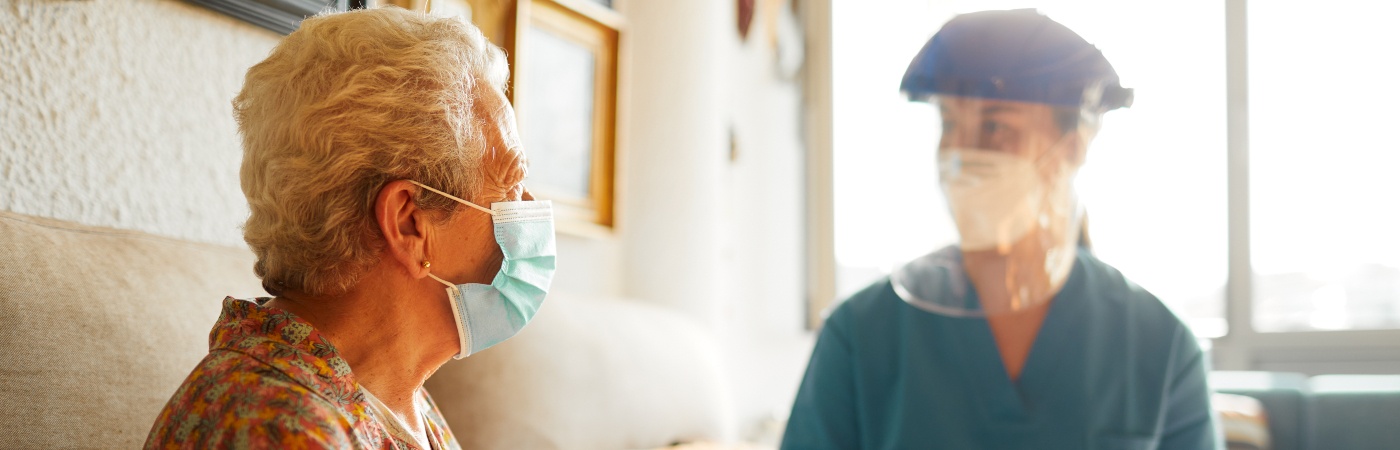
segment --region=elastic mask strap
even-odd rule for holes
[[[480,206],[442,191],[413,180],[406,180],[413,184],[425,189],[481,211],[491,215],[495,216],[499,213],[491,209]],[[427,275],[434,280],[444,285],[449,289],[454,288],[455,285],[444,280],[429,272]]]
[[[1047,163],[1047,161],[1051,159],[1049,155],[1055,154],[1057,149],[1069,139],[1069,133],[1064,134],[1066,135],[1060,137],[1050,146],[1048,151],[1043,152],[1032,159],[1032,160],[1037,167]]]
[[[1069,133],[1066,133],[1065,135],[1058,139],[1051,145],[1050,150],[1042,153],[1033,158],[1032,157],[1032,162],[1038,170],[1048,164],[1055,161],[1055,159],[1050,157],[1050,155],[1058,153],[1053,150],[1064,144],[1069,138]]]
[[[420,187],[428,190],[476,209],[494,216],[498,213],[491,209],[480,206],[447,193],[423,184],[413,180],[405,180]]]
[[[450,289],[456,286],[430,273],[426,274],[431,278],[437,281],[445,286]]]

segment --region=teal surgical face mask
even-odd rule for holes
[[[454,359],[462,359],[513,337],[532,319],[542,304],[550,286],[555,267],[556,248],[551,201],[494,202],[489,209],[411,180],[416,185],[492,215],[495,238],[504,255],[501,267],[490,285],[474,284],[452,284],[430,273],[430,277],[446,286],[457,326],[460,350]]]

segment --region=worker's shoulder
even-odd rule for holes
[[[1095,307],[1105,312],[1143,326],[1155,326],[1163,332],[1176,332],[1187,327],[1185,323],[1164,303],[1154,294],[1134,282],[1113,266],[1099,259],[1090,252],[1081,250],[1079,256],[1080,265],[1084,272],[1085,282],[1094,291]]]
[[[886,317],[903,302],[894,291],[890,279],[886,276],[875,281],[850,296],[834,307],[829,316],[827,321],[848,322],[857,322],[873,317]]]
[[[889,328],[890,321],[899,318],[913,318],[920,321],[930,319],[936,316],[925,303],[937,303],[954,299],[970,298],[971,283],[964,272],[961,251],[957,246],[948,246],[916,259],[894,270],[892,274],[878,279],[863,289],[852,295],[832,312],[831,318],[841,322],[869,323],[876,327]]]

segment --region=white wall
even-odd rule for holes
[[[277,35],[185,3],[153,0],[61,1],[18,0],[0,3],[0,210],[57,218],[86,224],[132,229],[197,241],[243,246],[239,228],[248,212],[236,178],[241,154],[229,102],[239,89],[245,69],[265,56],[277,40]]]
[[[624,53],[626,90],[621,179],[619,236],[623,250],[621,295],[666,305],[702,321],[720,338],[726,355],[741,436],[755,436],[764,418],[785,417],[810,350],[811,337],[804,327],[804,197],[801,84],[780,76],[763,15],[756,16],[746,41],[738,38],[734,2],[668,2],[633,0],[617,5],[630,22]],[[731,131],[736,152],[731,161]]]
[[[804,181],[805,158],[802,87],[797,79],[785,79],[779,74],[777,57],[767,38],[765,24],[757,17],[748,40],[733,47],[729,111],[738,149],[736,158],[729,166],[724,224],[728,230],[724,259],[732,293],[722,312],[729,328],[725,334],[730,353],[738,419],[751,428],[759,420],[786,418],[810,352],[811,336],[806,329],[805,198]]]
[[[757,419],[785,415],[810,349],[810,336],[803,328],[803,191],[802,101],[799,81],[779,77],[762,16],[756,17],[747,42],[738,40],[733,2],[618,1],[617,6],[630,22],[623,45],[621,153],[618,162],[618,228],[611,238],[562,235],[556,289],[585,296],[625,297],[666,306],[708,326],[725,349],[740,432],[751,435]],[[262,59],[277,41],[278,35],[186,3],[170,0],[97,0],[84,2],[19,0],[0,4],[0,210],[233,246],[243,246],[239,228],[248,213],[236,179],[241,154],[230,104],[248,67]],[[737,158],[730,160],[730,130],[737,145]]]
[[[709,326],[717,326],[728,283],[720,270],[725,231],[721,221],[728,149],[726,79],[730,56],[725,33],[728,16],[723,2],[678,2],[632,1],[620,6],[629,23],[623,58],[628,64],[623,75],[628,96],[621,105],[625,110],[620,173],[619,230],[623,254],[623,294],[660,303],[686,313]]]

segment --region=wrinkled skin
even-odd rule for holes
[[[469,200],[478,205],[489,208],[492,203],[534,199],[522,185],[527,173],[527,162],[519,137],[513,109],[502,92],[494,87],[480,86],[474,109],[477,116],[483,118],[486,124],[483,129],[488,146],[481,158],[479,177],[483,182],[479,193]],[[452,283],[467,283],[490,284],[500,267],[503,255],[495,239],[491,216],[475,209],[463,207],[458,209],[439,231],[429,235],[427,258],[434,263],[433,273]]]
[[[527,160],[522,148],[515,120],[515,113],[502,92],[495,88],[482,87],[474,108],[477,115],[487,120],[486,138],[488,142],[488,149],[482,157],[481,174],[483,181],[482,191],[474,201],[480,200],[479,204],[489,207],[490,202],[501,201],[518,201],[528,195],[521,184],[527,175]]]

